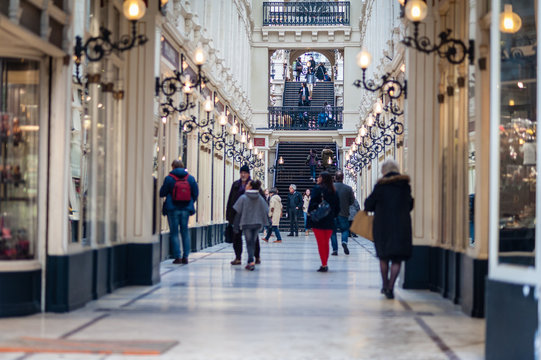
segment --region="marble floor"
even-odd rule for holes
[[[262,243],[262,264],[253,272],[246,271],[243,266],[230,266],[234,254],[230,245],[223,244],[192,255],[190,265],[174,265],[167,261],[161,265],[162,282],[152,287],[125,287],[89,304],[84,308],[65,314],[50,313],[18,318],[0,319],[0,344],[13,343],[25,336],[55,340],[90,341],[169,341],[176,344],[160,355],[141,356],[116,354],[42,353],[1,352],[0,359],[21,360],[82,359],[274,359],[310,360],[317,359],[406,359],[410,360],[447,359],[484,359],[484,321],[465,316],[458,307],[436,293],[395,289],[396,300],[387,300],[381,295],[378,265],[371,242],[358,238],[350,241],[351,254],[346,257],[340,247],[339,256],[331,256],[328,273],[318,273],[319,259],[314,238],[301,236],[296,238],[285,237],[282,244]]]

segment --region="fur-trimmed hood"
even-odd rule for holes
[[[406,182],[408,185],[410,182],[410,177],[407,175],[402,175],[398,173],[391,173],[378,180],[377,184],[382,185],[383,185],[400,182]]]

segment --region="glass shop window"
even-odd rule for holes
[[[38,62],[22,59],[0,58],[0,260],[31,259],[35,257],[37,238],[38,210],[38,194],[39,136],[40,132],[39,109],[40,101],[39,97],[40,83]]]
[[[537,115],[536,111],[537,55],[537,38],[534,0],[513,1],[513,9],[522,19],[522,27],[515,34],[501,33],[501,84],[500,99],[501,107],[499,133],[500,131],[500,190],[499,231],[499,262],[504,263],[531,266],[535,266],[535,230],[537,173],[536,168],[536,145]]]

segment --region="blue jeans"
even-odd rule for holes
[[[183,258],[187,258],[190,253],[190,244],[191,244],[188,227],[188,222],[190,214],[188,210],[175,210],[171,213],[167,213],[170,230],[170,240],[173,252],[174,259],[181,258],[179,239],[179,227],[182,239],[183,245]]]
[[[312,177],[314,179],[316,179],[316,165],[310,165],[311,178]]]
[[[339,216],[338,215],[335,219],[335,228],[331,236],[331,242],[333,251],[337,251],[338,249],[337,238],[337,233],[338,229],[341,230],[342,235],[341,242],[346,244],[348,243],[349,229],[349,221],[347,217]]]
[[[282,240],[280,232],[278,226],[270,226],[266,229],[268,229],[267,234],[265,237],[266,240],[268,241],[271,235],[272,231],[274,231],[276,236],[277,240],[280,241]]]
[[[307,212],[303,212],[304,218],[304,228],[306,232],[307,224]]]
[[[254,262],[255,245],[258,240],[258,238],[259,228],[249,228],[247,229],[243,229],[242,231],[245,237],[246,244],[246,248],[248,253],[248,264]]]

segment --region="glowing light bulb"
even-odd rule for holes
[[[164,115],[164,117],[162,117],[162,123],[165,124],[167,123],[167,119]]]
[[[354,152],[357,151],[358,147],[356,143],[353,143],[352,145],[352,149]]]
[[[426,3],[422,0],[410,0],[405,6],[405,12],[406,16],[410,21],[417,22],[423,21],[427,17],[428,9]]]
[[[370,53],[364,50],[360,52],[359,52],[357,56],[357,64],[360,68],[364,69],[368,68],[371,62],[371,57]]]
[[[355,142],[358,146],[361,142],[361,137],[360,135],[356,137]]]
[[[236,124],[235,122],[232,127],[230,129],[230,133],[234,135],[235,135],[238,133],[238,129],[239,130],[237,125]]]
[[[513,12],[511,4],[504,4],[504,11],[500,15],[500,31],[507,33],[516,33],[520,29],[522,25],[522,21],[519,15]]]
[[[279,159],[279,164],[284,164],[284,161],[282,155]]]
[[[248,146],[247,146],[249,150],[252,150],[253,148],[253,142],[251,139],[248,143]]]
[[[367,136],[366,135],[367,131],[365,127],[363,127],[365,126],[361,127],[360,132],[361,137]]]
[[[373,115],[371,113],[367,119],[366,123],[368,127],[370,127],[374,125],[375,119]]]
[[[383,111],[383,105],[381,99],[379,99],[375,102],[377,103],[374,103],[373,108],[374,113],[379,114],[381,114]]]
[[[193,91],[193,89],[190,76],[188,75],[186,75],[186,79],[184,83],[183,90],[183,92],[187,94],[191,94]]]
[[[261,159],[263,158],[263,154],[261,151],[258,155],[258,159],[262,160]]]
[[[227,123],[227,116],[225,112],[225,110],[220,116],[219,124],[222,126],[225,126]]]
[[[145,3],[141,0],[126,0],[123,5],[123,13],[126,18],[131,21],[137,21],[143,17],[146,11],[146,7]]]
[[[246,134],[242,134],[241,137],[240,142],[242,143],[246,143],[247,141],[247,139]]]
[[[195,58],[194,63],[195,61],[196,65],[202,65],[205,63],[206,59],[205,54],[202,48],[198,48],[195,52]]]
[[[524,83],[522,82],[518,82],[517,85],[520,89],[523,89],[524,87]]]
[[[204,103],[204,110],[209,113],[213,111],[214,109],[214,104],[208,95]]]
[[[254,148],[254,155],[258,155],[258,148],[256,148],[258,147]]]

